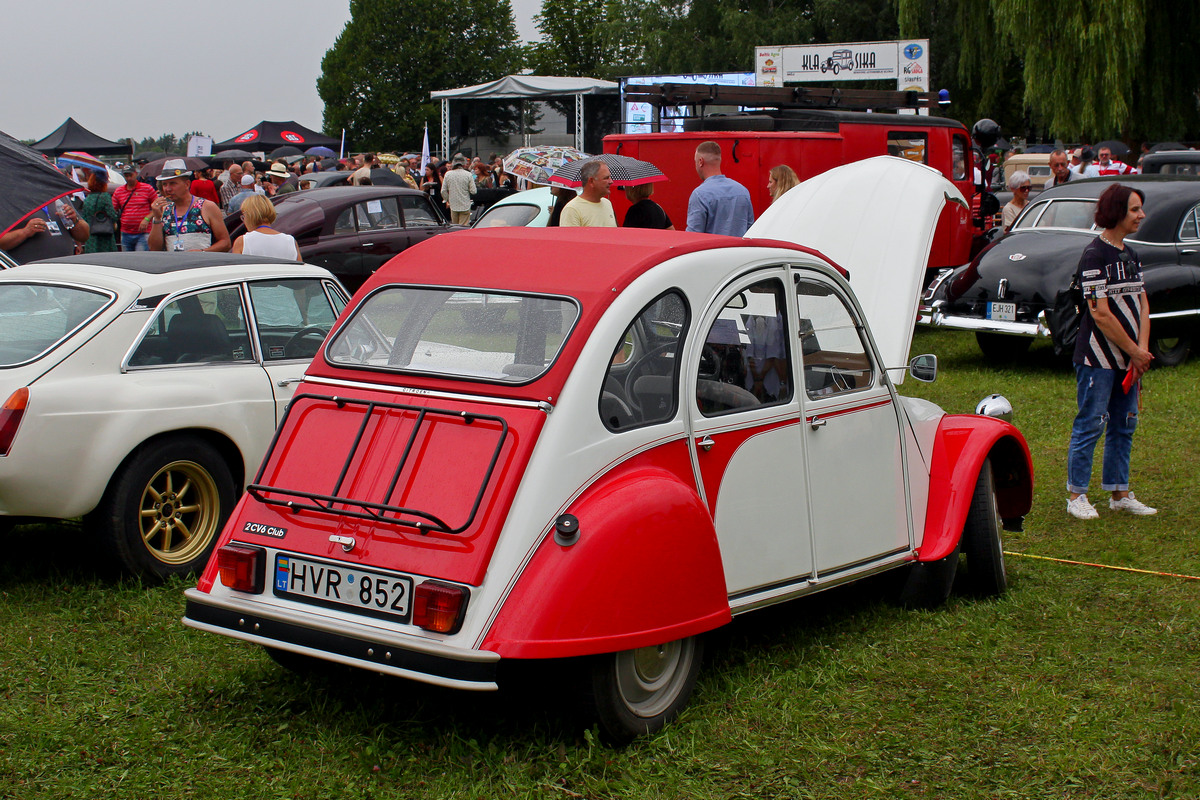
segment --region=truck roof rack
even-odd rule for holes
[[[760,108],[866,110],[891,109],[926,109],[938,107],[940,99],[938,93],[889,90],[860,90],[835,88],[791,87],[756,87],[703,84],[662,83],[641,85],[626,84],[624,93],[626,102],[648,103],[655,106],[716,105]]]

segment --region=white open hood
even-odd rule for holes
[[[747,232],[746,237],[784,240],[814,248],[850,272],[850,280],[886,367],[906,365],[933,236],[942,209],[948,201],[968,205],[957,188],[935,169],[899,157],[881,156],[833,168],[796,186],[769,207]],[[903,382],[903,373],[891,373],[896,383]]]

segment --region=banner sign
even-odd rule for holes
[[[755,86],[782,86],[786,83],[805,83],[883,79],[896,81],[898,90],[929,92],[929,46],[927,38],[895,41],[757,47],[755,54]]]

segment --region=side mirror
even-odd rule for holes
[[[908,366],[909,373],[915,380],[932,383],[936,380],[938,368],[937,356],[934,354],[923,354],[912,358]]]

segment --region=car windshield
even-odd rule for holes
[[[1053,199],[1034,204],[1022,214],[1013,226],[1014,230],[1033,228],[1070,228],[1082,230],[1092,230],[1095,211],[1095,201],[1083,199]]]
[[[113,295],[99,291],[67,286],[27,283],[16,284],[9,283],[0,285],[0,367],[10,367],[31,362],[40,358],[83,326],[112,300]]]
[[[334,336],[327,350],[327,359],[334,365],[435,374],[450,377],[517,383],[533,380],[545,372],[557,357],[579,315],[576,303],[568,298],[420,287],[389,287],[368,297]]]
[[[501,206],[493,206],[480,217],[475,226],[480,228],[514,226],[526,226],[539,214],[540,210],[537,206],[526,204],[510,204]]]

